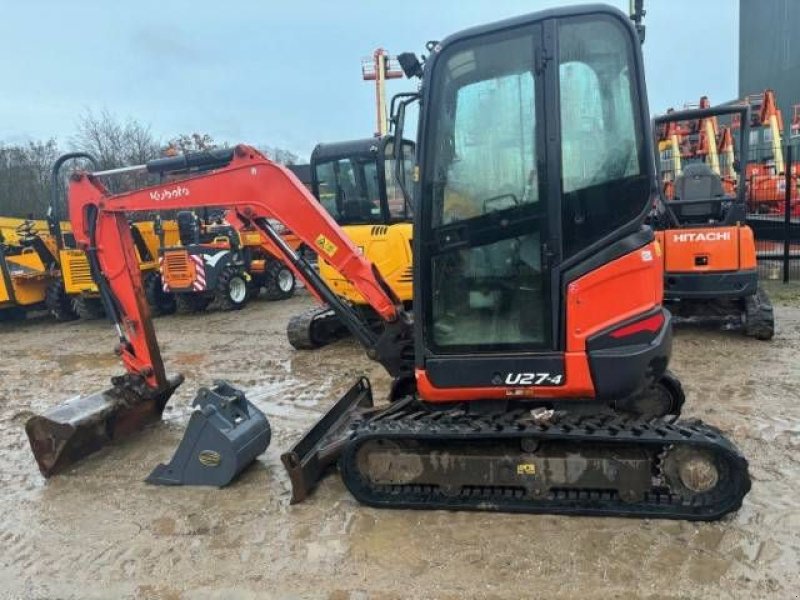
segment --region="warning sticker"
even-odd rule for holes
[[[530,476],[534,476],[536,473],[536,467],[534,463],[521,463],[517,465],[517,475]]]
[[[338,249],[336,245],[323,235],[321,233],[315,240],[316,247],[329,257],[331,257],[335,254]]]

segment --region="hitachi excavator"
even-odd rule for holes
[[[47,474],[158,417],[180,379],[166,377],[142,287],[125,213],[225,205],[254,223],[313,292],[330,305],[372,357],[394,377],[387,406],[374,407],[369,382],[360,379],[283,458],[292,480],[294,502],[305,498],[329,464],[337,462],[345,484],[360,502],[379,507],[483,510],[712,520],[737,509],[750,488],[747,461],[720,431],[701,422],[676,420],[684,400],[679,381],[666,370],[671,351],[671,317],[662,305],[662,265],[652,229],[643,225],[656,187],[642,57],[636,32],[624,13],[597,5],[549,10],[467,30],[433,45],[423,63],[410,53],[401,56],[405,74],[421,78],[415,197],[418,208],[414,222],[415,288],[413,320],[379,274],[293,174],[248,146],[154,161],[138,168],[158,172],[202,170],[197,176],[115,196],[101,184],[103,173],[75,172],[69,185],[69,208],[76,239],[87,251],[119,334],[118,353],[128,371],[107,391],[70,401],[28,421],[26,428],[42,472]],[[349,280],[384,322],[379,333],[366,324],[273,229],[270,218],[283,223]],[[183,465],[197,475],[238,461],[248,444],[233,439],[231,456],[191,444]],[[217,432],[236,439],[237,423],[252,425],[248,412],[236,409]],[[242,399],[241,392],[217,385],[218,410]],[[406,109],[400,107],[397,136],[401,138]],[[216,427],[211,410],[205,425]]]
[[[754,233],[746,223],[746,196],[745,161],[740,158],[748,156],[749,124],[749,107],[741,105],[712,107],[701,104],[701,108],[668,113],[654,120],[654,136],[665,146],[659,156],[659,181],[664,182],[653,220],[664,261],[665,296],[674,315],[682,319],[697,321],[722,321],[725,326],[742,330],[745,334],[764,341],[774,336],[774,318],[773,307],[765,290],[759,284]],[[684,153],[692,162],[683,162],[676,156],[678,132],[693,129],[686,124],[694,124],[699,140],[690,153]],[[716,121],[718,117],[735,119],[741,124],[737,131],[739,139],[735,144],[731,128],[724,128],[718,145]],[[738,161],[734,149],[738,149]]]

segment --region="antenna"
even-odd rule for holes
[[[630,18],[634,23],[641,44],[643,44],[645,40],[645,27],[642,22],[646,12],[643,7],[643,0],[630,0],[630,13],[629,11]]]

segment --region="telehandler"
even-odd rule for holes
[[[69,190],[70,217],[78,243],[86,249],[119,335],[118,353],[128,371],[106,391],[73,400],[27,422],[26,428],[42,472],[47,474],[158,417],[181,378],[166,377],[132,247],[126,212],[226,205],[254,223],[314,293],[329,304],[374,359],[394,377],[388,405],[374,408],[369,382],[360,379],[283,458],[292,480],[294,501],[304,498],[330,463],[337,462],[345,484],[359,501],[378,507],[479,510],[712,520],[738,509],[750,486],[746,459],[720,431],[697,420],[677,421],[684,399],[679,381],[667,370],[671,349],[671,316],[663,306],[663,269],[653,231],[644,225],[656,185],[642,57],[636,31],[626,16],[615,9],[594,5],[548,10],[466,30],[435,44],[424,65],[412,54],[401,55],[405,74],[420,77],[420,119],[415,171],[414,318],[330,216],[291,173],[248,146],[155,161],[137,168],[165,172],[188,166],[204,171],[193,178],[113,196],[101,183],[102,173],[75,172]],[[190,425],[168,478],[177,484],[190,469],[193,483],[226,463],[234,471],[253,455],[243,435],[263,446],[267,423],[255,427],[242,393],[218,384],[213,403],[202,390],[195,425]],[[384,322],[377,334],[276,232],[269,219],[277,220],[314,248],[355,286]],[[235,400],[237,408],[220,424],[217,411]],[[401,106],[396,134],[401,140],[405,111]],[[193,441],[213,439],[205,433],[215,433],[216,447]],[[592,118],[576,119],[586,109]]]

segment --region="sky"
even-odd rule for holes
[[[464,28],[555,6],[583,3],[567,0],[405,0],[398,2],[366,0],[244,0],[217,2],[203,0],[0,0],[0,144],[55,137],[66,147],[82,112],[107,110],[121,120],[133,118],[150,126],[156,137],[166,139],[180,133],[203,132],[226,142],[279,146],[307,158],[316,143],[367,137],[374,131],[374,85],[361,79],[361,59],[380,46],[394,54],[406,51],[424,52],[425,41],[441,39]],[[645,0],[647,37],[644,49],[650,108],[654,114],[708,95],[714,103],[732,100],[737,91],[738,0]],[[415,89],[411,80],[390,81],[389,94]],[[629,0],[609,0],[627,13]]]

